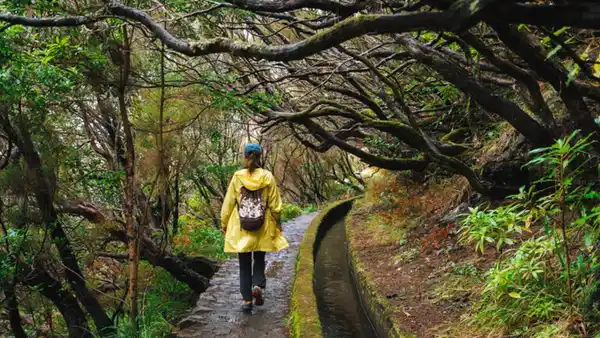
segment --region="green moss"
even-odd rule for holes
[[[395,258],[393,258],[395,262],[410,262],[417,258],[419,255],[420,251],[416,248],[412,248],[412,249],[405,250],[398,254],[393,257]]]
[[[440,139],[441,142],[450,142],[454,141],[459,138],[469,130],[466,128],[456,128],[458,129],[454,129],[442,137]]]
[[[306,232],[300,245],[297,259],[295,279],[292,292],[290,316],[290,333],[292,337],[322,337],[322,330],[317,307],[316,297],[313,288],[314,262],[313,251],[318,230],[325,216],[330,212],[336,208],[355,199],[355,197],[330,204],[325,208],[319,214],[312,222]]]

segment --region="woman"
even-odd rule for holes
[[[244,151],[244,169],[237,171],[230,182],[221,211],[221,223],[222,229],[225,234],[225,244],[224,251],[238,253],[239,257],[240,277],[240,289],[243,299],[242,310],[247,312],[253,309],[252,298],[257,306],[263,305],[264,290],[266,285],[265,268],[265,252],[281,251],[289,245],[282,235],[280,220],[280,215],[282,208],[280,193],[272,173],[260,167],[261,147],[257,144],[247,144]],[[251,205],[252,212],[258,210],[255,214],[248,214],[248,200],[252,203],[256,202],[258,206]],[[248,225],[251,217],[255,222],[254,229]]]

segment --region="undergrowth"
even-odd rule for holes
[[[140,280],[147,281],[143,288],[146,292],[140,292],[140,313],[138,317],[139,329],[138,335],[142,338],[161,337],[167,337],[175,326],[177,321],[186,313],[193,304],[195,293],[184,283],[177,280],[168,272],[159,268],[154,268],[142,261],[140,268]],[[190,214],[180,216],[179,231],[173,238],[173,253],[190,256],[204,256],[222,261],[233,256],[223,252],[224,237],[221,232],[209,223]],[[118,337],[131,337],[131,331],[126,315],[118,324]]]
[[[549,337],[591,336],[600,337],[598,279],[600,268],[598,260],[600,212],[600,196],[593,185],[597,177],[590,178],[590,161],[598,161],[585,150],[590,146],[589,140],[574,133],[569,137],[559,140],[553,146],[532,151],[533,159],[526,165],[542,167],[545,171],[545,176],[529,189],[522,188],[519,194],[511,196],[513,203],[493,209],[479,207],[471,209],[462,222],[462,240],[475,246],[476,250],[482,253],[486,247],[492,245],[503,253],[492,268],[484,274],[485,279],[480,297],[462,321],[463,327],[492,336]]]
[[[301,215],[303,211],[299,206],[291,204],[283,204],[281,217],[281,221],[284,222],[288,221],[297,217]]]
[[[303,212],[308,213],[312,213],[317,211],[318,210],[318,206],[315,204],[309,204],[303,208]]]
[[[176,280],[166,271],[162,269],[154,269],[146,263],[142,262],[140,267],[142,271],[148,271],[147,279],[151,281],[145,287],[145,292],[141,293],[140,308],[140,314],[138,318],[139,329],[138,336],[142,338],[167,337],[169,335],[179,318],[187,312],[195,299],[195,295],[186,284]],[[118,338],[132,337],[131,329],[127,315],[118,322]]]
[[[223,252],[224,244],[224,235],[217,229],[205,221],[197,218],[189,214],[180,217],[180,229],[177,235],[173,238],[174,252],[192,256],[199,255],[221,260],[223,260],[231,257],[231,255]]]

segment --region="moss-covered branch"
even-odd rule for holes
[[[138,22],[147,28],[169,48],[173,50],[189,56],[198,56],[216,53],[227,53],[237,56],[271,60],[289,61],[301,59],[366,34],[376,34],[399,33],[425,30],[442,31],[456,31],[463,30],[482,20],[506,23],[527,23],[539,25],[560,25],[584,28],[600,28],[600,6],[592,4],[564,5],[528,5],[516,3],[507,4],[496,0],[456,0],[449,9],[436,12],[419,12],[413,13],[357,15],[351,16],[340,22],[299,42],[276,46],[271,46],[234,40],[222,37],[191,42],[174,36],[157,21],[144,11],[124,5],[113,0],[108,3],[106,10],[111,15]],[[102,16],[73,16],[42,18],[36,18],[0,13],[0,21],[12,24],[41,27],[78,26],[98,21],[107,18]],[[288,8],[293,9],[315,7],[317,3],[325,4],[324,0],[299,1],[299,5],[283,2],[275,3],[272,7],[275,12]],[[266,4],[239,0],[239,5],[254,10]],[[346,6],[327,2],[335,7]]]

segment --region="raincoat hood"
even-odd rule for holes
[[[247,169],[240,170],[235,173],[235,178],[238,179],[245,188],[252,191],[262,189],[268,186],[272,183],[274,178],[270,172],[257,167],[251,174]]]

